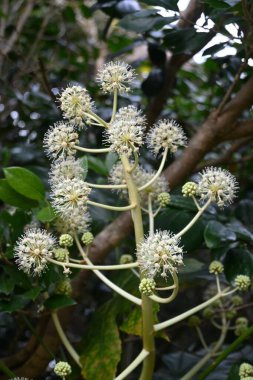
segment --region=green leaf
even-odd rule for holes
[[[75,300],[65,295],[55,294],[51,296],[44,302],[44,304],[45,306],[50,309],[59,309],[74,305],[76,304]]]
[[[231,242],[236,241],[236,234],[231,230],[222,224],[216,221],[209,221],[204,231],[204,236],[205,242],[208,248],[217,248],[224,244],[224,243],[229,241]]]
[[[30,300],[34,301],[34,299],[35,301],[40,294],[41,290],[42,289],[38,286],[36,287],[34,287],[23,294],[23,296]]]
[[[34,208],[38,206],[37,202],[25,197],[17,192],[9,185],[7,180],[5,179],[0,179],[0,199],[4,202],[12,206],[17,207],[24,209],[29,209]]]
[[[88,380],[100,379],[113,380],[115,377],[117,366],[120,360],[121,350],[121,345],[118,328],[113,313],[104,305],[94,313],[84,340],[84,349],[81,354],[80,360],[82,365],[82,374],[85,379]]]
[[[104,162],[100,159],[96,157],[90,156],[88,156],[88,166],[90,170],[94,171],[94,172],[103,176],[107,176],[108,175],[108,171]]]
[[[105,163],[106,166],[108,171],[110,171],[115,163],[116,163],[118,159],[118,155],[117,154],[113,152],[109,152],[106,156]]]
[[[134,307],[131,311],[127,316],[123,322],[120,327],[120,330],[127,333],[128,334],[140,336],[142,335],[142,313],[140,307]]]
[[[41,209],[36,215],[37,219],[42,222],[44,223],[46,222],[50,222],[54,220],[57,216],[54,211],[52,207],[50,205]]]
[[[19,167],[4,168],[4,173],[9,185],[16,191],[22,195],[34,200],[43,200],[45,196],[45,189],[43,184],[39,177],[29,170]]]
[[[10,298],[12,299],[5,300],[1,300],[0,303],[0,311],[11,312],[12,312],[23,309],[29,302],[29,299],[20,294],[18,295],[14,295]]]
[[[185,258],[184,261],[184,266],[183,266],[179,268],[179,273],[182,274],[187,274],[194,273],[199,271],[203,268],[204,264],[198,260],[197,260],[193,258]]]
[[[0,277],[0,293],[6,294],[7,295],[11,293],[13,291],[15,284],[12,278],[2,274]]]
[[[224,264],[224,272],[226,277],[228,281],[232,282],[235,278],[237,275],[241,274],[248,275],[249,277],[253,276],[253,258],[251,252],[244,246],[239,246],[228,251],[225,257]]]
[[[178,0],[142,0],[142,2],[149,5],[158,6],[165,8],[167,10],[173,10],[177,12],[179,11],[177,3],[178,3]]]

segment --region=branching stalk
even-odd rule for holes
[[[73,148],[80,151],[87,153],[100,154],[107,153],[111,151],[110,148],[106,148],[94,149],[89,148],[81,147],[77,145],[74,145]]]
[[[96,270],[104,270],[108,271],[115,270],[121,270],[134,268],[138,267],[138,263],[137,262],[124,264],[106,265],[88,265],[79,263],[71,262],[62,262],[55,260],[51,258],[47,258],[48,261],[54,264],[64,267],[74,268],[83,269],[89,269],[93,271]],[[87,258],[84,259],[87,260]]]
[[[163,170],[166,160],[168,152],[168,148],[165,148],[165,151],[164,151],[162,160],[160,164],[160,166],[158,170],[152,179],[149,181],[144,185],[139,188],[138,187],[138,191],[140,191],[144,190],[154,183],[157,178],[159,177]]]
[[[120,374],[114,379],[116,380],[122,380],[126,378],[138,365],[142,363],[145,358],[149,355],[149,352],[144,349],[143,349],[140,354],[136,357],[134,361],[132,361],[130,365]]]
[[[117,211],[128,211],[133,209],[136,208],[136,204],[130,204],[132,205],[118,207],[95,202],[88,199],[87,204],[98,207],[110,210]]]
[[[128,187],[124,184],[115,185],[105,184],[95,184],[86,182],[86,183],[90,188],[107,189],[125,189]]]

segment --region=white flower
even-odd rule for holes
[[[75,131],[74,127],[67,123],[63,122],[59,122],[54,124],[46,133],[44,139],[44,146],[47,154],[50,158],[55,159],[59,157],[62,158],[75,155],[76,149],[75,151],[74,145],[79,144],[78,135]]]
[[[16,257],[16,261],[20,269],[22,269],[25,273],[29,274],[33,273],[34,274],[40,275],[42,271],[46,268],[47,264],[47,257],[52,257],[52,251],[56,241],[47,231],[39,229],[30,229],[21,237],[20,237],[14,250],[14,257]]]
[[[219,168],[210,167],[205,169],[200,175],[201,177],[198,183],[198,187],[197,192],[199,196],[203,199],[212,198],[212,201],[217,202],[218,206],[223,207],[224,205],[232,203],[233,199],[236,197],[236,193],[238,189],[238,184],[234,176],[230,174],[227,170]]]
[[[71,179],[75,178],[79,179],[83,179],[85,172],[84,168],[81,165],[81,160],[76,160],[72,157],[68,157],[64,160],[58,160],[54,162],[49,173],[49,182],[52,186],[60,182],[65,179]]]
[[[143,131],[145,123],[145,119],[137,109],[133,106],[129,106],[120,109],[116,115],[114,121],[110,123],[109,127],[105,132],[107,139],[110,145],[111,150],[121,155],[126,154],[124,155],[130,156],[133,150],[138,151],[140,146],[143,144]]]
[[[58,213],[64,217],[75,210],[79,210],[85,212],[87,208],[87,204],[88,196],[91,190],[88,186],[83,180],[74,178],[75,179],[66,179],[54,185],[52,188],[51,196],[52,200],[52,204],[55,209]]]
[[[99,82],[104,93],[113,93],[115,89],[120,93],[128,92],[130,88],[128,85],[133,81],[134,77],[134,72],[132,68],[127,64],[123,62],[118,61],[114,62],[110,62],[103,67],[99,72],[97,78],[98,82]]]
[[[161,273],[161,277],[167,277],[167,274],[172,271],[176,270],[176,267],[183,264],[183,249],[178,245],[181,240],[173,234],[168,231],[157,231],[153,236],[149,236],[139,245],[137,253],[137,259],[139,263],[141,271],[146,273],[147,278],[154,278],[156,274]]]
[[[149,146],[153,149],[154,153],[158,154],[161,149],[168,148],[172,153],[176,152],[179,146],[185,146],[187,140],[183,130],[174,120],[160,120],[150,131],[147,136],[147,141]]]
[[[87,120],[89,118],[86,114],[92,110],[93,103],[86,89],[80,86],[71,86],[63,90],[59,99],[61,104],[60,103],[60,107],[63,113],[64,117],[68,119],[70,123],[79,127],[84,127],[84,120]]]
[[[76,209],[69,213],[63,217],[60,217],[56,219],[55,223],[55,227],[58,232],[64,234],[69,233],[67,234],[73,235],[74,233],[83,234],[89,227],[90,221],[91,219],[89,213],[78,209]]]

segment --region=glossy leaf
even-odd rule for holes
[[[226,254],[226,256],[224,262],[224,272],[228,281],[233,281],[236,276],[240,274],[248,275],[249,277],[253,276],[253,256],[251,252],[244,246],[243,246],[232,249],[230,249]]]
[[[52,207],[50,205],[41,209],[36,215],[37,219],[42,222],[44,223],[46,222],[50,222],[54,220],[57,216],[54,211]]]
[[[217,248],[223,245],[227,242],[231,242],[236,241],[236,234],[231,230],[227,227],[220,223],[216,221],[209,221],[204,231],[204,236],[205,242],[208,248]]]
[[[30,209],[38,206],[37,202],[26,197],[22,195],[17,192],[11,187],[6,179],[0,179],[0,199],[4,202],[12,206],[24,209]]]
[[[45,307],[46,307],[50,309],[59,309],[64,308],[70,306],[72,306],[76,304],[75,300],[65,295],[55,294],[51,296],[44,302]]]

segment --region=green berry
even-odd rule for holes
[[[72,290],[72,288],[70,280],[67,278],[65,278],[58,283],[56,287],[56,293],[61,294],[68,295],[66,296],[71,296]]]
[[[219,261],[215,260],[216,261],[212,261],[209,267],[209,271],[212,275],[213,274],[217,275],[223,273],[224,269],[224,268],[223,264]]]
[[[182,188],[182,192],[183,196],[188,197],[186,196],[191,197],[195,195],[196,195],[197,191],[197,184],[193,182],[188,182],[184,184]]]
[[[69,247],[73,245],[73,237],[71,235],[67,234],[62,234],[59,239],[59,245],[65,247]]]
[[[232,297],[231,301],[234,306],[239,306],[243,304],[243,300],[242,297],[236,295]]]
[[[238,289],[242,291],[246,291],[250,286],[251,285],[251,281],[249,277],[250,276],[244,275],[237,275],[235,279],[235,284]]]
[[[159,194],[157,199],[161,207],[166,207],[170,202],[171,198],[169,193],[165,192]]]
[[[249,376],[253,376],[253,366],[250,364],[246,363],[242,363],[240,366],[239,371],[239,375],[241,379],[244,379],[248,377]]]
[[[123,254],[122,256],[121,254],[120,260],[120,264],[126,264],[131,263],[133,262],[133,258],[132,255],[128,254]]]
[[[92,233],[87,231],[88,232],[86,232],[83,234],[81,239],[84,245],[88,246],[89,245],[93,242],[94,238],[93,234]]]
[[[66,261],[67,256],[68,258],[69,253],[67,249],[65,248],[56,248],[52,251],[54,252],[54,256],[56,260],[62,262]]]
[[[54,368],[54,371],[57,376],[64,377],[71,374],[72,370],[71,371],[71,366],[66,362],[61,361],[57,363]]]
[[[153,294],[155,289],[156,284],[154,280],[152,279],[147,278],[143,278],[140,283],[139,288],[140,292],[145,295],[149,296]]]
[[[188,325],[191,327],[196,327],[200,325],[201,324],[201,320],[198,316],[194,315],[192,316],[188,319]]]

